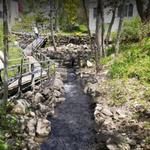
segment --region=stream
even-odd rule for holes
[[[91,98],[83,93],[83,90],[80,84],[76,78],[76,76],[73,70],[69,71],[68,72],[67,82],[65,82],[65,95],[66,101],[58,106],[56,109],[56,113],[55,117],[51,118],[50,119],[52,126],[52,132],[49,138],[41,147],[42,150],[96,150],[96,134],[94,129],[94,125],[93,114],[91,104]]]

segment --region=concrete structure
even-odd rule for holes
[[[95,33],[96,24],[96,20],[97,6],[97,0],[88,0],[89,16],[89,25],[91,33]],[[126,19],[130,19],[134,17],[138,16],[138,13],[135,0],[127,0],[124,13],[124,16]],[[110,8],[105,8],[104,13],[104,17],[106,26],[110,24],[112,16],[112,13],[109,12]],[[119,21],[119,7],[116,12],[116,16],[115,21],[113,26],[112,31],[116,31],[118,27]]]
[[[19,14],[19,7],[18,0],[10,0],[8,4],[8,11],[9,9],[8,14],[9,18],[8,21],[10,26],[14,24],[15,20],[18,18]],[[2,0],[0,0],[0,20],[2,20],[3,16],[3,9]]]

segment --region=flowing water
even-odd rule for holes
[[[96,134],[94,130],[94,125],[93,114],[91,106],[91,101],[90,97],[84,94],[79,82],[76,80],[75,75],[73,72],[69,72],[68,75],[68,79],[66,83],[65,84],[65,93],[66,101],[58,106],[56,109],[56,113],[57,115],[53,118],[50,119],[50,120],[52,124],[52,132],[49,139],[44,143],[41,147],[42,150],[96,150]]]

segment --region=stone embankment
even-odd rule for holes
[[[40,149],[40,146],[44,140],[48,137],[51,132],[51,123],[47,118],[54,115],[55,113],[55,109],[56,105],[64,101],[65,101],[64,94],[64,87],[62,79],[60,75],[60,73],[56,72],[55,78],[53,82],[48,81],[44,84],[46,85],[39,86],[35,86],[34,91],[29,91],[23,94],[21,98],[16,101],[14,101],[11,107],[11,114],[16,115],[18,121],[19,127],[19,129],[17,135],[19,138],[21,142],[21,147],[23,150],[27,150],[27,149],[31,150],[36,149],[36,150]],[[13,140],[13,136],[10,134],[8,138],[8,143]]]
[[[149,118],[150,114],[149,105],[149,101],[147,101],[147,104],[141,103],[140,102],[141,99],[146,99],[146,93],[149,89],[144,86],[140,85],[137,80],[131,79],[125,83],[125,82],[118,79],[115,83],[112,81],[109,82],[108,74],[108,70],[103,68],[100,74],[95,75],[93,74],[94,70],[89,68],[81,70],[86,74],[82,78],[84,85],[84,92],[89,95],[93,97],[93,104],[95,104],[94,119],[95,119],[96,127],[95,127],[98,134],[97,137],[100,149],[119,150],[146,150],[150,149],[149,140],[150,135],[149,126]]]

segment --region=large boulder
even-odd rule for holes
[[[45,119],[38,119],[37,124],[36,131],[37,135],[41,137],[45,137],[49,135],[51,131],[51,125],[49,121]]]

